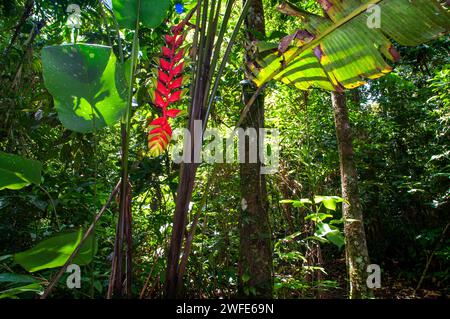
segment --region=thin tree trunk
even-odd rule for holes
[[[261,172],[261,162],[258,157],[257,163],[248,163],[250,141],[246,136],[245,151],[245,163],[240,164],[240,170],[242,205],[240,220],[240,257],[238,273],[239,277],[239,295],[243,297],[271,298],[273,285],[272,278],[272,259],[271,232],[269,223],[265,176]],[[245,23],[246,27],[247,38],[248,42],[263,38],[265,33],[264,16],[262,0],[252,0]],[[262,93],[251,108],[241,126],[244,130],[251,127],[257,130],[264,127],[264,97]],[[255,88],[250,85],[245,85],[243,95],[245,105],[255,92]],[[246,52],[245,58],[247,63],[254,59],[252,52]],[[258,138],[258,153],[264,142]]]
[[[357,174],[354,158],[354,153],[352,143],[352,139],[347,107],[346,105],[345,94],[334,92],[332,94],[332,102],[336,128],[336,133],[338,145],[340,161],[342,196],[349,204],[343,203],[344,230],[346,241],[346,257],[350,286],[350,298],[354,299],[369,298],[373,296],[371,291],[367,286],[366,280],[368,275],[366,271],[369,264],[369,259],[363,220],[363,214],[359,196]]]

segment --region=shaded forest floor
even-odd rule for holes
[[[403,275],[394,269],[390,269],[383,272],[382,277],[381,288],[374,290],[375,297],[378,299],[449,299],[449,289],[434,287],[430,284],[424,283],[421,288],[415,291],[420,274],[415,280],[403,278]],[[338,282],[339,287],[333,288],[323,292],[319,295],[324,299],[348,299],[348,289],[346,277],[346,266],[344,260],[335,260],[331,263],[327,264],[325,268],[328,274],[327,279],[331,279],[332,278]]]

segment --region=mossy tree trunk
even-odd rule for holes
[[[350,289],[350,298],[354,299],[371,298],[373,293],[368,287],[366,282],[368,273],[366,271],[369,264],[369,259],[364,228],[362,207],[360,201],[358,186],[358,178],[354,158],[354,154],[351,131],[345,96],[343,93],[332,92],[332,102],[336,128],[336,133],[339,152],[341,177],[342,197],[349,202],[343,204],[344,230],[346,241],[346,259],[349,277]]]
[[[240,255],[238,276],[239,293],[240,297],[262,298],[271,298],[273,285],[272,274],[272,256],[271,233],[269,222],[265,177],[261,172],[261,162],[258,156],[257,163],[249,163],[249,148],[252,144],[246,136],[245,150],[246,162],[240,165],[240,171],[242,206],[240,220]],[[249,44],[253,41],[264,38],[265,32],[264,14],[262,0],[251,0],[252,2],[245,22],[247,39]],[[245,130],[252,127],[257,131],[264,126],[264,97],[262,93],[252,106],[241,126]],[[244,104],[247,104],[256,89],[251,83],[250,77],[246,75],[247,84],[244,85],[243,96]],[[252,61],[254,57],[251,51],[247,49],[245,57],[246,63]],[[258,151],[263,145],[263,141],[258,138],[257,143]]]

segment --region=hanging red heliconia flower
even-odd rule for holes
[[[170,105],[179,102],[183,95],[183,78],[184,62],[182,61],[184,56],[184,49],[180,48],[184,40],[184,34],[182,33],[185,23],[181,23],[171,28],[172,35],[165,35],[165,44],[162,49],[162,54],[159,60],[158,76],[152,96],[154,105],[162,109],[162,117],[159,117],[149,123],[150,132],[148,134],[148,146],[152,157],[159,156],[167,148],[172,136],[172,130],[167,118],[174,118],[182,112],[178,109],[169,109]]]
[[[170,126],[167,120],[167,118],[163,117],[159,117],[151,122],[149,126],[150,127],[150,131],[148,135],[148,146],[150,151],[150,155],[153,157],[159,156],[167,147],[167,146],[170,141],[172,135],[172,131]]]

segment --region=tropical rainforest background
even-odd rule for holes
[[[393,71],[337,93],[313,85],[305,90],[279,81],[267,81],[244,117],[242,112],[256,88],[250,66],[264,67],[254,43],[279,43],[282,38],[306,27],[308,20],[279,9],[280,0],[222,1],[169,1],[123,1],[126,10],[121,12],[120,1],[111,1],[84,0],[2,0],[0,8],[0,298],[100,298],[111,297],[154,298],[181,296],[189,298],[366,298],[448,298],[450,283],[450,239],[448,232],[450,205],[450,76],[449,39],[441,30],[424,43],[408,47],[391,40],[401,58],[389,63]],[[59,113],[76,80],[58,74],[63,67],[45,47],[77,42],[111,46],[114,59],[126,69],[128,87],[106,102],[111,109],[118,100],[127,100],[127,111],[101,127],[94,122],[94,130],[82,129]],[[280,163],[276,174],[260,175],[258,164],[204,163],[193,167],[174,163],[171,157],[167,119],[172,127],[184,127],[195,116],[195,101],[203,101],[201,112],[209,127],[269,127],[280,131]],[[67,288],[65,265],[105,202],[107,206],[73,262],[81,266],[81,289]],[[167,110],[170,93],[159,104],[154,94],[165,93],[155,87],[162,77],[157,71],[184,78],[179,84],[166,84],[166,89],[184,87],[183,93],[170,101],[182,112]],[[363,288],[367,280],[350,266],[354,257],[366,266],[373,263],[381,268],[381,285],[373,289]],[[308,11],[337,22],[327,6],[340,1],[293,0],[289,7]],[[161,54],[176,64],[175,50],[185,49],[183,76],[161,63]],[[359,208],[364,224],[357,230],[345,226],[352,221],[344,211]],[[348,125],[339,120],[339,109],[347,108],[353,143],[348,144]],[[161,18],[146,14],[146,4],[162,3]],[[432,2],[448,13],[445,1],[417,1],[417,6]],[[129,20],[126,16],[140,2],[142,11]],[[36,178],[27,178],[31,166],[41,167]],[[8,173],[22,180],[21,185],[9,183]],[[365,34],[356,30],[350,35],[355,43]],[[187,32],[183,44],[177,42],[177,32]],[[343,54],[352,57],[351,46],[342,45]],[[344,182],[351,191],[341,185],[341,174],[353,176]],[[163,46],[171,44],[172,53],[160,53]],[[370,1],[345,1],[353,7]],[[72,4],[79,5],[80,13],[67,8]],[[345,145],[350,146],[352,154],[346,158]],[[196,179],[190,187],[187,174]],[[55,91],[49,82],[62,86]],[[288,42],[280,51],[296,44]],[[88,71],[97,66],[85,64]],[[426,32],[412,28],[407,32]]]

